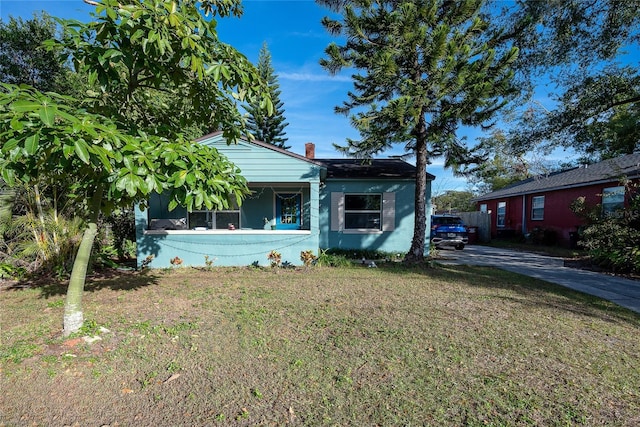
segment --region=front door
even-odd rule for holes
[[[301,229],[301,194],[283,193],[276,193],[276,228],[286,230]]]

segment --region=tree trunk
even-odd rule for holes
[[[82,326],[84,321],[82,307],[82,299],[87,271],[90,260],[92,248],[97,232],[97,222],[100,210],[101,197],[102,189],[96,191],[91,202],[91,213],[88,225],[83,234],[82,240],[77,252],[74,262],[67,292],[64,312],[63,335],[66,336],[78,331]]]
[[[416,146],[415,150],[416,156],[415,206],[414,225],[414,233],[411,246],[403,261],[410,263],[422,262],[424,260],[425,250],[426,226],[426,199],[427,177],[426,173],[427,161],[427,137],[426,124],[423,118],[418,125],[416,132]]]

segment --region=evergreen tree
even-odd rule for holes
[[[473,126],[486,124],[514,93],[512,65],[517,57],[518,49],[502,45],[506,40],[499,28],[491,28],[481,10],[485,3],[481,0],[452,1],[437,0],[316,0],[342,16],[341,20],[324,17],[323,24],[333,35],[342,35],[345,45],[333,43],[326,48],[327,58],[320,62],[329,72],[336,73],[345,67],[353,71],[354,87],[343,106],[335,108],[338,113],[349,114],[353,125],[360,131],[361,140],[348,139],[345,147],[336,147],[348,155],[367,159],[397,144],[403,144],[408,154],[415,155],[417,171],[416,182],[414,237],[405,261],[414,262],[423,260],[426,240],[426,169],[431,157],[444,155],[447,166],[470,160],[469,151],[455,135],[459,124]]]
[[[272,66],[271,55],[265,42],[262,47],[259,56],[257,68],[260,75],[267,84],[269,93],[274,107],[274,111],[272,115],[267,114],[264,108],[260,108],[259,99],[245,107],[249,114],[248,121],[248,129],[253,135],[255,139],[274,145],[285,150],[291,147],[285,145],[287,139],[284,130],[289,123],[285,121],[283,103],[280,99],[280,93],[278,81]]]

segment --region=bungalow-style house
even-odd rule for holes
[[[609,213],[627,205],[629,196],[625,191],[625,187],[621,181],[626,178],[632,182],[640,182],[640,153],[635,153],[589,165],[583,165],[567,170],[527,179],[502,189],[475,198],[480,211],[489,212],[491,216],[491,236],[526,235],[536,229],[549,231],[557,237],[558,244],[574,245],[578,227],[584,225],[584,220],[574,214],[569,205],[582,196],[589,206],[601,205],[604,214]]]
[[[269,265],[268,253],[278,251],[284,261],[301,266],[301,252],[310,250],[318,256],[320,249],[333,248],[378,250],[403,254],[409,250],[413,234],[416,167],[399,159],[375,159],[368,163],[355,159],[315,159],[315,145],[307,142],[305,157],[259,141],[242,141],[228,146],[221,133],[217,132],[198,139],[199,143],[213,146],[240,168],[251,192],[240,205],[225,211],[200,211],[188,212],[183,208],[168,211],[167,198],[158,193],[151,197],[146,210],[136,209],[137,259],[140,266],[152,257],[151,267],[160,268],[172,266],[171,261],[179,258],[181,265],[202,266],[212,263],[217,266]],[[430,200],[431,182],[435,177],[427,173],[428,182],[426,200]],[[429,247],[427,234],[425,250]]]

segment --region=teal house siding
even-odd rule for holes
[[[270,251],[279,251],[283,262],[301,266],[300,252],[310,250],[318,255],[320,249],[329,248],[378,250],[403,254],[410,249],[414,225],[415,167],[398,159],[375,159],[367,164],[355,159],[315,159],[313,145],[304,157],[258,141],[243,141],[229,146],[218,132],[197,140],[202,144],[213,146],[239,168],[251,192],[240,205],[223,211],[202,211],[188,212],[183,207],[168,212],[168,198],[160,194],[151,195],[146,210],[136,208],[137,259],[139,267],[148,263],[151,268],[168,268],[177,257],[181,266],[204,266],[211,262],[216,266],[271,265],[267,256]],[[428,173],[427,200],[430,200],[430,183],[434,177]],[[428,252],[428,234],[425,247]]]
[[[283,260],[295,265],[301,265],[300,252],[308,250],[318,251],[319,225],[318,216],[320,175],[323,168],[308,159],[262,143],[241,141],[237,144],[227,145],[221,134],[216,133],[200,139],[200,143],[213,146],[239,167],[252,192],[235,211],[227,215],[213,214],[222,217],[223,221],[210,221],[210,214],[199,212],[200,219],[209,221],[195,223],[198,214],[188,213],[182,207],[169,212],[167,198],[157,194],[150,197],[147,210],[136,209],[137,257],[139,267],[147,259],[152,257],[151,267],[167,267],[175,257],[180,258],[182,266],[205,266],[207,261],[213,261],[214,266],[269,265],[267,254],[273,250],[280,252]],[[298,206],[297,215],[288,215],[289,222],[285,224],[280,220],[287,215],[281,211],[294,201]],[[233,230],[226,227],[233,222]],[[276,219],[276,212],[281,212],[281,216]],[[157,229],[153,224],[162,224]]]
[[[327,180],[320,198],[320,227],[323,231],[320,236],[320,248],[363,249],[378,250],[388,252],[394,252],[403,255],[409,250],[413,236],[415,212],[414,208],[415,188],[415,179],[399,180]],[[336,220],[335,216],[345,214],[332,207],[332,200],[336,202],[336,195],[355,194],[379,194],[384,200],[385,194],[393,194],[392,201],[393,205],[382,204],[382,216],[387,218],[390,223],[388,227],[382,226],[380,230],[350,230],[340,226],[340,219]],[[427,185],[426,200],[430,202],[430,185]],[[427,232],[425,249],[428,255],[428,242],[429,236]],[[429,205],[426,212],[430,212]],[[332,228],[332,215],[334,224]]]

